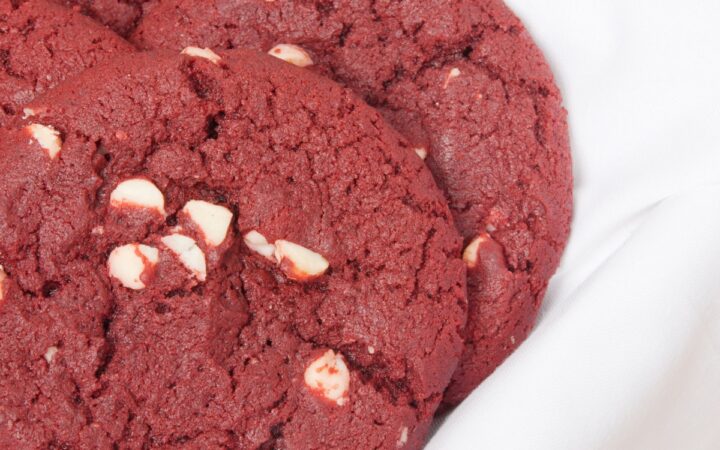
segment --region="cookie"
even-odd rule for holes
[[[143,6],[149,0],[55,0],[59,3],[75,9],[80,12],[107,26],[122,36],[126,36],[132,32],[143,14]]]
[[[565,111],[548,65],[519,20],[498,0],[464,0],[453,2],[439,0],[373,1],[219,1],[201,8],[193,0],[170,0],[158,5],[144,17],[132,38],[140,47],[177,49],[189,44],[220,48],[251,47],[324,74],[348,86],[381,111],[390,123],[403,133],[426,162],[446,194],[467,250],[470,316],[465,335],[466,345],[464,357],[444,400],[449,404],[458,403],[525,339],[534,322],[548,281],[556,268],[569,233],[572,197],[572,176]]]
[[[33,0],[19,3],[8,0],[0,0],[0,125],[7,121],[9,116],[21,112],[25,104],[62,81],[117,54],[133,51],[133,47],[113,32],[78,13],[44,0]]]
[[[0,263],[3,268],[0,314],[0,447],[105,448],[187,447],[192,448],[419,448],[463,349],[461,331],[466,320],[465,267],[459,256],[462,245],[445,200],[422,161],[382,117],[347,90],[322,77],[263,54],[245,50],[220,51],[189,47],[182,52],[130,54],[89,70],[35,100],[30,106],[43,114],[13,120],[0,135]]]

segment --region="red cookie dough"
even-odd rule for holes
[[[133,51],[133,47],[110,30],[76,12],[44,0],[34,0],[16,3],[10,0],[0,0],[0,125],[7,121],[9,116],[21,112],[24,105],[38,95],[48,90],[62,81],[117,54]]]
[[[36,99],[30,106],[44,112],[26,119],[15,117],[0,134],[0,257],[0,448],[270,448],[419,449],[463,349],[461,333],[466,321],[465,268],[460,256],[462,243],[445,200],[424,164],[382,117],[347,90],[320,76],[251,50],[128,54],[89,70]]]
[[[132,38],[142,47],[178,49],[190,44],[218,48],[250,47],[267,52],[279,44],[297,44],[306,54],[302,62],[357,91],[416,146],[445,192],[466,245],[481,237],[482,244],[469,273],[469,324],[465,332],[465,355],[444,400],[451,405],[460,401],[489,374],[526,338],[536,318],[548,281],[555,270],[568,237],[572,202],[572,179],[566,115],[549,67],[519,20],[498,0],[431,0],[243,1],[219,0],[201,7],[193,0],[164,0],[144,17]],[[280,48],[278,56],[294,51]]]

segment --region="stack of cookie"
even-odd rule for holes
[[[0,0],[0,448],[105,448],[370,449],[421,448],[436,411],[458,404],[522,342],[529,332],[568,235],[572,183],[565,114],[550,71],[521,24],[499,0],[348,1],[231,0],[94,1]]]

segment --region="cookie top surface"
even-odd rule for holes
[[[469,316],[464,359],[445,400],[453,404],[460,400],[485,377],[523,340],[532,326],[549,278],[556,268],[568,235],[572,202],[572,178],[565,110],[547,64],[520,21],[498,0],[410,0],[399,2],[386,0],[288,1],[217,1],[205,8],[190,0],[173,0],[160,3],[144,17],[132,38],[140,47],[177,49],[189,44],[219,48],[250,47],[284,56],[299,52],[281,44],[296,44],[307,54],[301,63],[350,87],[384,115],[418,149],[446,194],[458,226],[469,249]]]
[[[63,4],[80,12],[107,26],[121,36],[126,36],[131,33],[139,21],[143,13],[143,5],[150,2],[147,0],[54,0],[58,3]]]
[[[9,116],[22,110],[22,106],[62,81],[117,54],[132,51],[132,46],[110,30],[76,12],[53,3],[41,0],[18,2],[0,0],[0,125],[8,120]]]
[[[38,115],[13,119],[0,134],[0,262],[2,269],[0,312],[0,410],[7,425],[0,428],[0,448],[23,442],[31,446],[111,447],[114,442],[133,448],[183,444],[201,448],[372,448],[419,447],[462,350],[461,332],[467,312],[464,296],[465,267],[458,256],[462,245],[445,201],[424,164],[382,117],[349,92],[328,80],[265,55],[243,50],[213,53],[198,48],[179,53],[129,54],[87,71],[31,103]]]

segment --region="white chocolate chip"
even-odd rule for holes
[[[350,378],[350,373],[341,354],[337,354],[332,350],[328,350],[320,357],[312,362],[306,369],[304,375],[305,384],[312,391],[320,395],[325,399],[335,403],[339,406],[343,405],[348,401],[348,397]]]
[[[91,230],[91,234],[96,235],[103,235],[105,231],[103,226],[100,225],[95,227]]]
[[[302,48],[296,45],[290,44],[279,44],[268,51],[268,54],[277,58],[285,61],[299,67],[306,67],[314,64],[309,54]]]
[[[7,275],[4,271],[4,269],[2,265],[0,265],[0,303],[4,300],[5,280],[7,279]]]
[[[511,343],[513,346],[516,342],[516,339],[514,335],[511,335],[510,338]]]
[[[203,235],[205,242],[211,246],[219,246],[225,239],[233,217],[232,211],[222,206],[199,200],[191,200],[184,206],[183,211],[195,224]]]
[[[157,210],[161,215],[165,216],[164,203],[164,197],[161,191],[151,182],[142,178],[132,178],[119,183],[112,192],[110,198],[110,205],[117,208],[124,206],[131,206]]]
[[[275,245],[268,242],[265,236],[255,230],[251,230],[244,235],[243,239],[248,248],[257,253],[273,261],[276,261],[275,256]]]
[[[46,351],[44,355],[44,358],[49,365],[53,360],[59,349],[55,346],[50,346]]]
[[[494,225],[490,224],[486,225],[486,231],[490,233],[496,231],[496,227]]]
[[[176,255],[184,266],[193,273],[194,276],[200,281],[205,281],[207,273],[205,255],[192,238],[179,234],[172,234],[162,238],[161,241],[166,246]]]
[[[306,281],[317,277],[325,273],[329,266],[329,262],[321,255],[304,247],[289,241],[283,240],[277,240],[275,243],[275,256],[281,268],[289,278],[298,281]]]
[[[452,68],[449,72],[445,80],[445,82],[443,88],[447,88],[451,80],[460,76],[461,75],[461,71],[457,68]]]
[[[425,160],[427,156],[427,150],[423,147],[419,147],[414,149],[415,153],[423,160]]]
[[[156,265],[159,259],[159,251],[155,248],[141,244],[128,244],[116,248],[112,251],[108,259],[108,269],[110,276],[119,280],[122,285],[130,289],[138,290],[145,288],[145,284],[141,279],[142,275],[149,269]]]
[[[374,354],[375,352],[375,348],[372,346],[368,346],[368,348],[367,349],[369,354]]]
[[[397,448],[401,448],[402,447],[407,443],[408,439],[408,427],[402,427],[401,431],[400,436],[396,444]]]
[[[217,65],[221,62],[222,58],[218,55],[208,48],[202,48],[190,46],[182,50],[181,54],[183,54],[192,57],[196,57],[206,59]]]
[[[52,127],[38,124],[31,124],[24,128],[29,133],[32,138],[36,140],[41,147],[45,150],[50,158],[54,159],[60,151],[62,146],[62,141],[60,137],[60,133]]]
[[[279,264],[282,271],[291,279],[298,281],[307,281],[315,278],[325,273],[329,266],[329,262],[321,255],[295,243],[285,240],[278,240],[273,244],[268,242],[265,236],[255,230],[251,230],[243,236],[245,244],[253,251]]]
[[[473,268],[477,265],[478,259],[478,252],[481,244],[482,244],[488,240],[488,236],[485,234],[481,234],[474,239],[468,244],[463,253],[463,259],[466,264],[468,268]]]
[[[27,119],[31,117],[41,116],[46,113],[47,113],[49,109],[47,107],[43,106],[39,106],[39,107],[32,108],[28,107],[23,108],[23,114],[22,119]]]

